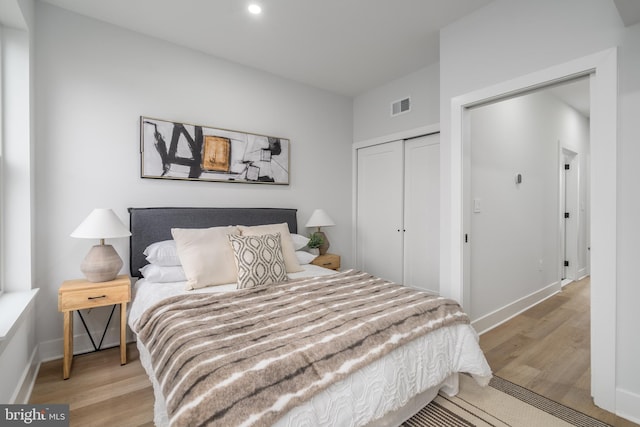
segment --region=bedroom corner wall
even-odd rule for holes
[[[341,255],[343,267],[351,266],[351,194],[350,189],[351,173],[352,99],[307,86],[62,10],[43,2],[36,2],[36,76],[37,120],[35,154],[36,168],[36,284],[41,290],[37,327],[42,359],[61,357],[62,317],[57,311],[57,290],[62,281],[82,276],[78,266],[94,242],[68,237],[74,228],[96,207],[111,207],[127,225],[127,207],[166,206],[278,207],[298,208],[299,232],[306,235],[305,223],[315,208],[324,208],[338,225],[325,230],[332,244],[330,251]],[[287,186],[140,179],[139,120],[140,115],[151,117],[289,138],[291,142],[291,184]],[[90,312],[88,322],[92,330],[103,329],[108,311],[95,309]],[[110,240],[125,262],[123,272],[128,271],[128,239]],[[89,344],[86,336],[77,337],[76,352]],[[117,321],[115,326],[104,342],[117,342]],[[80,325],[75,333],[85,333]]]
[[[434,64],[373,89],[357,96],[353,102],[353,142],[359,142],[436,124],[439,122],[439,86],[440,82],[439,69],[439,64]],[[391,112],[391,103],[406,97],[411,97],[411,111],[392,117]]]

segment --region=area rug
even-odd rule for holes
[[[497,427],[564,427],[568,426],[591,427],[610,427],[609,425],[582,413],[557,403],[524,388],[498,377],[494,377],[488,387],[483,388],[477,385],[473,379],[466,375],[460,375],[460,392],[454,398],[440,394],[432,402],[403,424],[403,427],[468,427],[473,426],[482,427],[486,426]]]

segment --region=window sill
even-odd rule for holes
[[[28,310],[35,300],[35,298],[39,291],[37,288],[28,291],[10,292],[6,292],[0,295],[0,346],[4,345],[6,340],[11,338],[21,319]]]

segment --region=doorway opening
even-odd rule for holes
[[[584,76],[590,75],[591,112],[590,129],[590,164],[588,179],[591,191],[590,198],[590,260],[589,264],[591,288],[591,389],[595,404],[611,413],[616,411],[616,290],[617,274],[616,263],[617,205],[616,193],[617,181],[616,171],[617,159],[617,48],[613,48],[560,64],[526,75],[452,98],[451,103],[450,143],[443,157],[450,160],[449,190],[445,195],[443,216],[443,247],[445,256],[441,272],[442,294],[462,302],[463,306],[469,307],[471,299],[468,277],[469,244],[467,246],[469,225],[464,213],[467,196],[464,183],[469,178],[463,171],[470,160],[463,155],[469,132],[468,120],[469,109],[476,105],[506,98]]]
[[[469,108],[468,142],[464,147],[464,157],[469,159],[465,182],[468,186],[465,213],[468,217],[469,251],[469,267],[468,278],[471,295],[468,311],[475,325],[490,325],[498,318],[508,319],[534,305],[520,320],[542,315],[558,329],[565,322],[567,313],[580,313],[581,325],[572,325],[572,330],[581,338],[574,353],[574,366],[586,367],[579,374],[588,378],[590,359],[589,333],[589,306],[588,279],[574,285],[585,288],[585,293],[578,293],[571,287],[562,293],[567,300],[577,294],[571,304],[547,299],[578,278],[578,271],[585,275],[588,260],[589,192],[587,176],[589,169],[589,76],[573,81]],[[505,340],[502,350],[508,353],[510,338],[525,352],[517,352],[510,356],[511,364],[491,366],[497,374],[555,400],[559,396],[550,392],[554,389],[536,389],[538,383],[558,385],[573,384],[576,379],[571,372],[557,369],[561,365],[553,354],[567,355],[566,342],[552,338],[557,329],[548,329],[540,336],[544,322],[534,323],[535,327],[514,337],[504,331],[499,333]],[[496,334],[489,334],[489,340],[495,342]],[[518,375],[510,374],[517,367]]]
[[[586,272],[588,236],[588,187],[580,189],[578,185],[587,183],[590,126],[588,117],[589,77],[565,83],[560,87],[544,88],[518,96],[469,108],[469,136],[464,147],[464,157],[470,160],[464,172],[466,188],[465,213],[468,236],[468,279],[471,299],[467,308],[473,321],[488,326],[499,316],[507,318],[559,291],[563,280],[577,280],[577,271]],[[586,113],[573,106],[582,99],[586,100]],[[571,96],[557,96],[558,91],[575,94]]]

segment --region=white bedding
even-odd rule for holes
[[[176,282],[160,283],[150,282],[145,279],[139,279],[134,286],[132,296],[132,302],[130,305],[128,323],[134,332],[135,323],[147,308],[166,298],[181,294],[228,292],[232,291],[236,289],[236,283],[208,287],[192,290],[186,290],[186,282]],[[331,275],[336,271],[331,270],[311,264],[301,265],[304,271],[295,273],[289,273],[288,277],[292,279],[305,277]]]
[[[436,390],[446,384],[448,394],[457,394],[457,372],[469,372],[481,384],[485,385],[491,377],[491,371],[477,343],[477,335],[470,325],[456,325],[437,330],[398,348],[382,358],[356,372],[342,381],[334,384],[305,403],[293,409],[275,424],[280,427],[315,426],[363,426],[380,419],[384,414],[402,408],[416,395],[430,389]],[[142,279],[136,283],[128,321],[134,331],[137,320],[147,308],[165,298],[182,293],[197,292],[229,292],[235,290],[235,284],[224,285],[185,292],[184,282],[168,283],[153,283]],[[169,425],[166,410],[157,382],[154,378],[148,353],[142,345],[138,343],[141,361],[152,381],[156,398],[154,422],[159,426]],[[288,275],[292,278],[332,274],[336,272],[309,264],[303,266],[305,271]],[[407,418],[400,412],[400,422]]]

